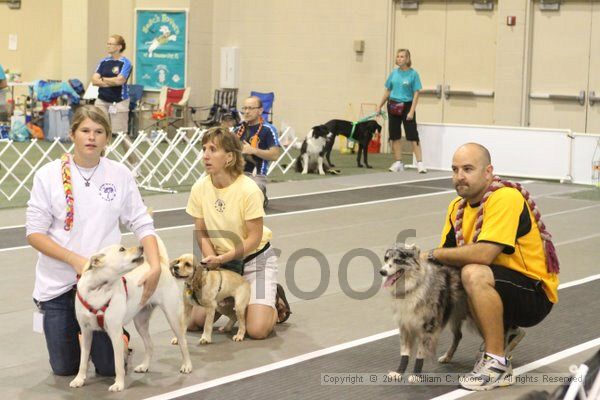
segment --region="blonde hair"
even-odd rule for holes
[[[121,53],[125,51],[126,47],[126,44],[124,39],[121,35],[115,34],[111,35],[110,38],[114,38],[117,43],[117,44],[121,46],[121,50],[120,51]]]
[[[406,49],[402,48],[404,49],[399,49],[397,52],[398,55],[400,52],[404,52],[406,54],[407,58],[407,66],[410,67],[412,66],[411,55],[411,54],[409,50],[410,49]]]
[[[237,136],[230,132],[228,128],[220,126],[216,126],[207,130],[202,139],[202,144],[203,146],[210,142],[214,142],[218,148],[222,149],[227,153],[232,153],[233,158],[233,162],[226,164],[226,171],[232,176],[236,178],[243,173],[245,162],[242,153],[242,146],[241,142]]]

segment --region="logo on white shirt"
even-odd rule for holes
[[[105,183],[100,186],[99,190],[99,194],[102,199],[108,202],[112,201],[116,196],[116,188],[113,184],[109,183]]]

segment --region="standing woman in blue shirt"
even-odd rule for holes
[[[103,109],[109,116],[113,132],[128,132],[129,98],[129,92],[127,82],[133,66],[129,60],[121,54],[126,48],[126,44],[123,37],[115,34],[109,37],[107,43],[107,48],[108,56],[102,59],[92,77],[92,83],[99,87],[98,99],[96,100],[95,105]]]
[[[401,126],[404,125],[406,139],[410,142],[417,161],[417,169],[419,173],[427,173],[422,161],[422,155],[417,128],[416,115],[415,111],[422,86],[418,72],[411,68],[411,55],[408,49],[397,50],[396,61],[397,68],[392,71],[385,84],[385,91],[377,109],[381,110],[386,102],[389,119],[389,137],[394,155],[395,161],[388,169],[393,172],[399,172],[404,170],[401,151]]]

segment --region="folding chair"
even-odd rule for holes
[[[259,98],[262,102],[263,108],[262,118],[269,123],[273,124],[273,105],[275,96],[273,92],[264,93],[253,91],[251,91],[250,96],[254,96]]]
[[[283,174],[287,173],[294,164],[296,162],[296,158],[291,155],[290,152],[295,146],[298,139],[293,128],[285,125],[285,122],[282,127],[283,132],[279,137],[279,141],[283,151],[277,160],[270,163],[267,172],[267,177],[277,166]],[[282,166],[283,162],[287,162],[287,165]]]
[[[194,107],[190,107],[192,115],[199,111],[209,111],[205,119],[194,120],[194,124],[198,127],[204,127],[206,128],[218,125],[220,124],[223,116],[227,114],[238,115],[237,106],[237,98],[238,88],[224,88],[220,89],[216,89],[214,95],[213,105],[209,106]]]
[[[143,85],[133,84],[129,85],[128,84],[130,101],[129,110],[129,120],[128,124],[129,128],[129,133],[128,131],[130,137],[136,137],[139,129],[139,123],[138,112],[141,101],[143,94],[144,89]]]
[[[155,121],[153,124],[146,128],[158,127],[165,129],[180,121],[184,121],[188,106],[191,88],[189,87],[182,89],[174,89],[164,86],[160,91],[158,109],[152,111],[151,119]]]

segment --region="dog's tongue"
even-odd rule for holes
[[[403,271],[400,271],[388,277],[387,278],[384,283],[383,286],[385,288],[389,287],[395,283],[395,282],[400,276],[402,272]]]

